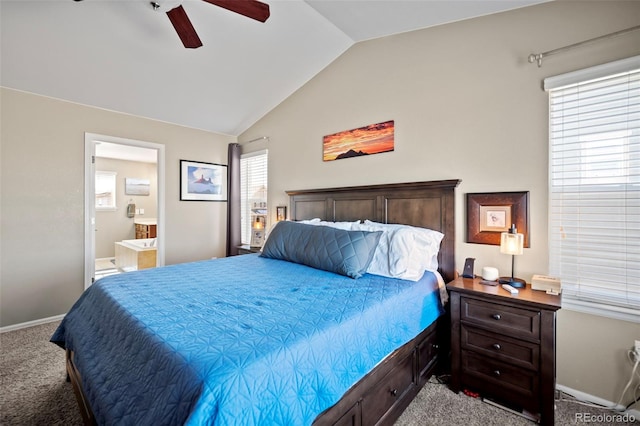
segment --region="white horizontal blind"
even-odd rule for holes
[[[253,208],[255,203],[267,202],[268,174],[268,150],[262,150],[253,153],[243,154],[240,161],[241,174],[240,178],[241,196],[241,240],[243,244],[249,244],[251,239],[251,224],[255,220],[256,212]]]
[[[640,66],[632,70],[549,89],[550,139],[550,169],[549,208],[550,274],[561,278],[563,293],[563,303],[577,309],[640,322]]]

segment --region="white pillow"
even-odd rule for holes
[[[367,225],[373,226],[377,229],[381,230],[388,229],[396,230],[403,229],[412,233],[414,237],[417,247],[414,247],[418,250],[425,250],[427,254],[431,256],[430,262],[427,263],[427,270],[435,271],[438,267],[437,258],[441,242],[444,236],[441,232],[425,228],[399,224],[384,224],[366,220],[363,222]]]
[[[394,278],[398,278],[391,274],[389,263],[389,248],[392,236],[395,231],[387,229],[382,229],[369,225],[359,224],[354,226],[353,230],[359,230],[372,232],[383,231],[375,251],[374,256],[367,269],[367,273]]]
[[[383,231],[372,262],[366,272],[379,275],[416,281],[421,278],[425,270],[436,271],[438,267],[437,257],[444,234],[430,229],[394,224],[382,224],[366,220],[364,224],[355,226],[353,229],[372,231]]]
[[[323,221],[319,218],[313,218],[315,219],[305,220],[299,221],[299,223],[314,225],[321,226],[326,226],[339,229],[346,230],[354,230],[353,226],[361,223],[360,221],[348,222],[335,222]]]

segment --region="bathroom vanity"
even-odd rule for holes
[[[134,219],[135,229],[135,239],[140,239],[157,238],[157,219],[153,218],[145,219],[138,219]]]

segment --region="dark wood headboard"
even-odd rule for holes
[[[433,181],[319,189],[286,191],[290,198],[290,219],[295,221],[316,218],[328,221],[351,221],[367,219],[382,223],[403,224],[427,228],[442,232],[444,236],[439,253],[439,271],[447,283],[455,277],[455,189],[461,180]]]

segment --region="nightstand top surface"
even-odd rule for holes
[[[548,309],[556,310],[561,308],[561,295],[549,295],[542,291],[532,290],[528,283],[525,288],[520,288],[518,294],[512,295],[499,284],[495,286],[480,284],[481,278],[467,278],[459,277],[447,284],[447,289],[468,294],[479,294],[486,295],[497,300],[503,299],[505,301],[520,301],[531,304],[541,305]]]
[[[248,244],[244,244],[237,246],[238,249],[247,252],[256,253],[260,253],[261,251],[261,247],[253,247]]]

